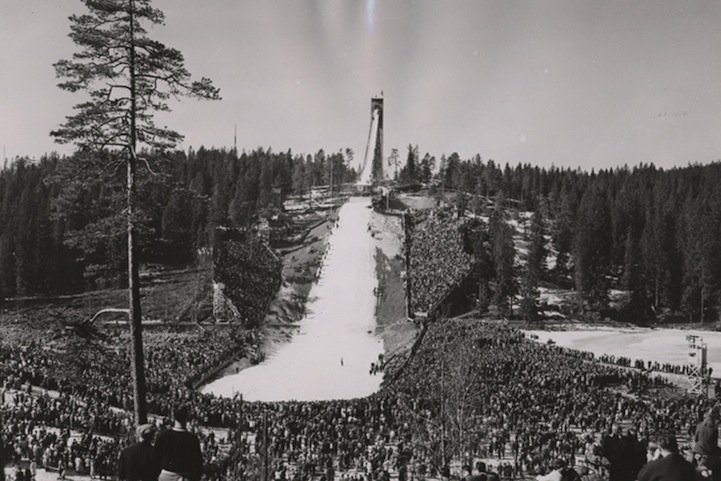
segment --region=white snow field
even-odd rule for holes
[[[561,346],[592,352],[597,355],[605,354],[643,360],[682,365],[689,363],[687,335],[692,334],[701,336],[708,347],[707,353],[708,365],[713,368],[714,376],[721,374],[721,332],[671,329],[629,328],[600,328],[558,331],[525,330],[526,334],[535,334],[544,344],[549,338]]]
[[[373,334],[375,327],[375,302],[374,289],[377,285],[374,256],[376,244],[367,228],[371,219],[370,197],[351,199],[340,208],[338,224],[329,237],[328,250],[324,259],[319,280],[311,289],[305,318],[300,322],[298,332],[291,341],[283,345],[262,363],[214,381],[203,387],[202,391],[228,397],[240,392],[244,399],[251,401],[315,400],[346,399],[365,396],[378,390],[383,376],[369,374],[370,365],[383,352],[382,341]]]

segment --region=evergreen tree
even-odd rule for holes
[[[406,162],[404,166],[401,170],[398,177],[399,182],[403,184],[412,184],[418,181],[417,162],[418,164],[418,147],[410,144],[408,146],[408,152]]]
[[[142,144],[155,149],[167,149],[172,147],[182,138],[177,132],[155,126],[153,119],[154,112],[170,110],[167,101],[171,96],[189,95],[201,98],[218,99],[218,91],[208,78],[193,82],[184,66],[184,59],[180,52],[148,37],[145,25],[163,24],[164,14],[152,6],[150,0],[82,0],[89,13],[70,16],[71,28],[70,37],[81,50],[70,60],[61,60],[55,64],[56,72],[61,81],[59,88],[72,92],[87,91],[89,100],[77,105],[75,113],[67,117],[66,123],[52,133],[60,143],[76,143],[82,150],[117,150],[127,167],[127,199],[126,212],[127,222],[129,306],[133,347],[132,358],[136,424],[144,424],[147,419],[142,333],[138,260],[137,256],[138,242],[136,235],[136,176],[139,162],[143,161],[138,150]]]
[[[684,268],[684,287],[682,301],[683,307],[690,319],[701,323],[718,319],[721,289],[721,228],[721,194],[714,192],[711,197],[703,199],[700,212],[690,222],[692,235],[687,245],[686,261]]]
[[[273,185],[273,181],[272,162],[270,156],[266,154],[260,162],[260,176],[258,201],[258,207],[263,208],[269,206],[271,201]]]
[[[532,271],[533,277],[539,281],[543,279],[546,271],[546,260],[548,253],[546,246],[545,229],[543,214],[539,206],[535,211],[532,217],[530,231],[530,236],[528,252],[528,270]]]
[[[574,243],[575,273],[576,289],[579,295],[583,310],[596,313],[605,312],[608,307],[608,297],[610,266],[610,248],[611,244],[609,211],[602,186],[596,184],[593,188],[587,189],[582,198],[577,218]]]
[[[292,179],[293,179],[293,192],[297,195],[299,195],[302,199],[307,189],[307,185],[305,183],[306,178],[305,173],[303,158],[301,157],[296,159],[294,163]]]
[[[429,183],[432,179],[435,168],[435,158],[428,153],[426,153],[423,158],[421,162],[420,169],[420,173],[419,180],[424,183]]]
[[[678,247],[677,228],[677,223],[674,215],[666,211],[661,220],[658,220],[659,228],[662,232],[660,246],[661,251],[660,258],[665,261],[666,271],[660,290],[660,295],[657,294],[654,299],[655,305],[661,305],[672,311],[676,311],[680,309],[683,274],[683,256]]]
[[[163,262],[171,264],[175,263],[184,264],[190,262],[194,257],[195,237],[192,222],[188,222],[187,217],[189,212],[193,212],[193,203],[196,198],[181,192],[174,192],[171,196],[163,211],[161,220],[163,245]]]
[[[646,284],[642,270],[643,261],[639,244],[632,230],[628,231],[625,250],[623,287],[630,292],[628,303],[625,310],[627,320],[634,323],[645,323],[649,318],[651,314],[650,309],[650,299],[648,298]]]
[[[313,160],[312,155],[308,154],[305,161],[303,170],[304,174],[304,179],[303,183],[307,191],[311,191],[309,190],[316,185],[317,186],[314,174]]]
[[[545,272],[545,263],[547,255],[543,215],[539,206],[534,213],[532,218],[530,232],[530,237],[527,260],[521,283],[521,300],[520,309],[522,318],[528,321],[534,321],[538,319],[537,301],[539,294],[539,284]]]
[[[539,316],[537,304],[539,293],[538,285],[539,281],[533,269],[527,265],[523,271],[523,276],[521,281],[520,292],[521,297],[520,304],[520,314],[521,318],[527,321],[534,321],[538,320]]]
[[[556,261],[553,270],[553,275],[557,283],[566,287],[570,286],[570,278],[572,271],[573,229],[574,225],[574,220],[568,196],[564,196],[553,226],[552,235],[553,244],[557,252]]]
[[[504,220],[505,200],[502,193],[496,198],[496,209],[491,217],[489,227],[492,246],[492,252],[495,275],[495,285],[493,301],[502,316],[512,316],[512,305],[513,297],[516,292],[516,286],[514,276],[514,260],[515,250],[513,242],[513,228]]]

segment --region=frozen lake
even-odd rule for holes
[[[239,372],[216,380],[203,387],[201,391],[229,397],[241,392],[244,399],[252,401],[313,400],[344,399],[366,396],[378,390],[383,375],[369,375],[370,364],[384,351],[381,340],[373,334],[375,327],[375,297],[373,291],[377,284],[374,255],[376,244],[367,228],[372,216],[369,198],[352,198],[340,208],[338,224],[329,237],[327,253],[318,283],[311,288],[306,317],[300,322],[298,332],[289,343],[283,345],[262,363]]]
[[[692,334],[701,336],[708,347],[707,353],[708,365],[713,368],[715,377],[721,374],[721,332],[671,329],[625,328],[600,328],[598,329],[584,329],[564,331],[548,331],[528,330],[523,332],[537,335],[542,343],[551,339],[561,346],[592,352],[597,355],[604,354],[627,357],[631,359],[641,359],[645,361],[656,361],[661,363],[688,364],[688,343],[685,336]]]

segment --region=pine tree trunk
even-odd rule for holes
[[[136,149],[137,143],[136,120],[136,99],[134,33],[134,20],[133,16],[134,2],[130,0],[129,16],[130,20],[130,53],[129,57],[130,69],[130,94],[131,100],[130,111],[130,148],[128,153],[127,170],[127,223],[128,245],[128,286],[132,351],[131,361],[134,399],[134,413],[136,425],[145,424],[147,420],[146,391],[144,371],[144,357],[142,337],[142,320],[140,298],[139,271],[138,260],[136,256],[137,242],[135,223],[135,199],[136,193],[135,180],[137,165]]]

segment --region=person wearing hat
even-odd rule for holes
[[[639,481],[684,481],[697,479],[696,471],[692,464],[690,463],[679,454],[677,442],[674,433],[661,436],[658,442],[660,454],[660,458],[647,464],[640,472],[637,479]]]
[[[199,439],[196,434],[187,431],[188,410],[185,405],[178,405],[173,410],[174,424],[172,429],[161,432],[157,437],[155,446],[156,454],[161,470],[157,481],[199,481],[202,474],[202,456]]]
[[[537,481],[561,481],[563,478],[563,471],[566,465],[565,461],[559,458],[552,461],[550,466],[551,470],[548,474],[537,477]]]
[[[155,433],[155,427],[151,424],[141,424],[136,430],[138,441],[122,450],[119,457],[118,468],[118,478],[122,481],[156,481],[160,472],[160,468],[157,463],[153,445],[152,444]]]

